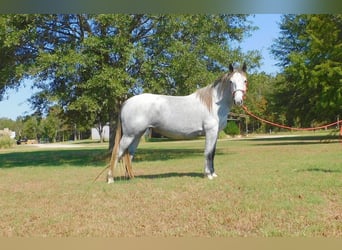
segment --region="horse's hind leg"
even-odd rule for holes
[[[118,163],[121,159],[126,151],[132,143],[133,142],[135,137],[128,136],[124,134],[120,140],[118,151],[115,157],[114,165],[113,170],[115,169]],[[109,184],[114,182],[113,175],[112,171],[110,169],[108,175],[108,180],[107,180]]]
[[[131,160],[132,161],[135,154],[137,148],[139,144],[141,137],[143,134],[144,133],[140,133],[140,134],[136,136],[131,144],[128,148],[128,150]]]

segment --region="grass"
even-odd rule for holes
[[[256,138],[237,140],[222,140],[218,142],[215,161],[218,178],[212,181],[203,178],[203,141],[169,141],[142,143],[139,147],[134,164],[135,179],[128,181],[123,178],[123,168],[116,170],[116,183],[109,185],[105,183],[105,173],[97,182],[91,183],[108,161],[104,156],[107,152],[107,146],[103,144],[76,144],[74,148],[60,149],[41,149],[30,146],[21,146],[0,151],[0,236],[47,237],[125,237],[148,236],[198,236],[211,237],[239,236],[272,237],[277,236],[304,237],[315,236],[342,237],[342,157],[341,153],[342,145],[337,139],[326,137],[320,134],[306,134],[291,137],[277,138]]]

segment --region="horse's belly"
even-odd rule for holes
[[[189,139],[204,135],[204,133],[202,129],[195,130],[193,129],[191,130],[181,129],[167,128],[153,127],[153,130],[160,134],[169,138],[178,139]]]

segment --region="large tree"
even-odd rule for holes
[[[31,49],[35,48],[31,44],[35,39],[34,37],[36,33],[35,28],[32,23],[35,18],[33,15],[0,15],[0,102],[2,99],[3,95],[8,88],[16,88],[23,79],[28,76],[28,72],[29,66],[33,64],[33,59],[37,53],[37,51]]]
[[[320,122],[335,121],[337,114],[341,115],[342,97],[342,15],[284,15],[280,25],[281,31],[280,36],[276,41],[271,51],[279,61],[279,65],[283,67],[283,72],[282,77],[277,88],[278,92],[274,100],[280,111],[285,112],[288,122],[297,125],[302,125],[309,126],[314,122]]]
[[[4,80],[8,86],[16,86],[24,77],[31,77],[40,91],[32,101],[35,107],[43,111],[52,105],[59,104],[62,108],[65,118],[71,123],[83,126],[96,124],[100,126],[109,121],[112,129],[114,129],[121,103],[130,96],[144,91],[148,92],[178,95],[187,94],[202,86],[211,83],[232,61],[246,61],[251,68],[258,64],[259,57],[254,53],[243,54],[239,48],[234,48],[233,44],[242,40],[244,36],[254,29],[244,15],[146,15],[142,14],[132,15],[125,14],[95,15],[81,14],[83,15],[16,15],[0,16],[1,27],[0,40],[0,51],[7,58],[1,66],[0,70],[5,71]],[[110,145],[114,145],[112,136]]]

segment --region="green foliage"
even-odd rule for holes
[[[240,134],[240,130],[237,124],[233,121],[229,121],[227,124],[227,125],[224,130],[225,133],[231,136],[235,136]]]
[[[33,105],[41,112],[47,113],[48,108],[57,104],[61,107],[61,116],[69,124],[76,124],[83,127],[95,124],[103,125],[109,121],[114,126],[122,102],[132,95],[144,92],[178,95],[189,94],[199,87],[209,84],[224,71],[229,63],[237,61],[246,61],[250,68],[258,65],[260,56],[254,51],[243,54],[240,49],[232,46],[233,42],[241,41],[245,35],[254,29],[247,21],[247,15],[150,15],[138,14],[134,15],[122,14],[98,15],[80,14],[78,15],[12,15],[0,16],[1,29],[0,34],[0,51],[10,59],[3,61],[5,66],[0,67],[4,81],[7,85],[0,86],[1,91],[10,83],[16,87],[25,76],[33,77],[36,87],[42,90],[32,98]],[[8,30],[13,31],[8,36]]]
[[[218,135],[218,139],[223,139],[227,138],[227,134],[223,131],[220,131]]]
[[[37,117],[35,116],[30,116],[25,120],[23,128],[22,135],[29,139],[38,139],[38,138],[41,133],[41,129],[39,125],[39,121]]]
[[[46,118],[41,120],[40,124],[41,132],[41,137],[44,139],[48,139],[50,143],[51,142],[56,142],[58,132],[61,126],[62,125],[57,112],[59,112],[55,109],[51,109],[49,114]]]
[[[278,87],[279,75],[275,76],[271,75],[262,72],[260,73],[256,73],[248,74],[248,89],[245,101],[244,102],[245,106],[247,106],[249,111],[262,118],[280,123],[284,123],[282,115],[284,111],[280,106],[275,105],[274,99],[274,95]],[[246,131],[245,125],[247,121],[248,127],[248,131],[252,132],[252,133],[257,131],[264,132],[268,132],[269,126],[253,118],[247,117],[241,118],[241,130]],[[241,107],[233,106],[231,112],[239,114],[243,114],[244,112]]]
[[[14,144],[16,142],[7,135],[0,135],[0,149],[2,149],[11,148]]]
[[[274,89],[274,77],[263,73],[253,74],[248,75],[248,86],[247,97],[245,101],[245,105],[247,106],[249,110],[258,116],[262,117],[266,119],[270,119],[273,120],[273,117],[270,117],[269,107],[269,103],[273,93]],[[253,126],[247,130],[254,132]],[[258,125],[263,127],[263,124]]]
[[[286,117],[289,123],[295,124],[296,121],[305,126],[310,126],[312,122],[317,122],[334,121],[337,115],[341,113],[342,99],[342,60],[342,15],[285,15],[280,26],[281,30],[281,35],[277,40],[272,49],[273,54],[279,59],[280,65],[284,67],[282,78],[278,83],[277,92],[274,100],[279,107],[285,107]]]
[[[0,101],[4,93],[7,88],[14,88],[18,86],[23,78],[28,76],[27,72],[29,68],[33,63],[32,59],[35,58],[37,50],[32,50],[31,45],[35,43],[35,25],[32,24],[37,17],[37,15],[0,15],[0,92]]]
[[[3,128],[8,128],[13,131],[15,131],[16,126],[15,121],[12,120],[7,118],[0,118],[0,130],[5,129]]]
[[[18,117],[16,121],[10,119],[4,118],[0,118],[0,129],[8,128],[16,133],[16,139],[22,138],[35,139],[40,139],[47,140],[51,142],[68,140],[73,133],[75,133],[75,126],[70,126],[64,122],[60,115],[61,111],[58,106],[54,106],[49,109],[47,116],[41,117],[40,115],[36,114],[24,117]],[[78,133],[84,132],[90,130],[89,126],[87,127],[82,127],[80,126],[76,128]]]

